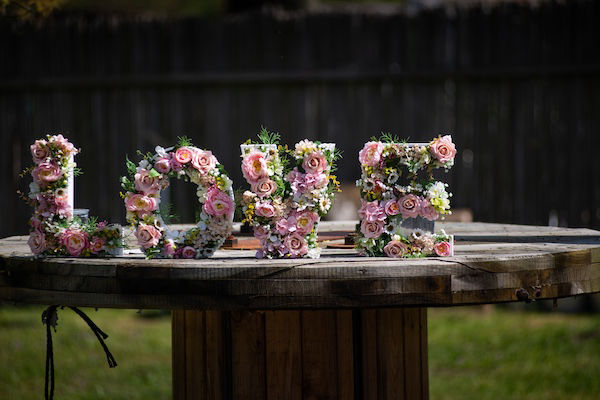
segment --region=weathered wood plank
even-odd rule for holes
[[[298,400],[302,399],[302,348],[300,311],[266,311],[265,315],[266,349],[266,376],[267,400],[282,399]]]
[[[233,311],[231,315],[232,364],[232,399],[264,400],[266,396],[266,353],[265,316],[263,312]]]
[[[322,311],[301,311],[301,336],[303,352],[302,357],[302,398],[307,399],[338,399],[337,335],[336,314],[334,310],[324,310]]]

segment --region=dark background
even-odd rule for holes
[[[238,144],[257,134],[261,125],[280,132],[289,146],[303,138],[333,141],[345,152],[338,175],[343,183],[352,184],[359,175],[357,152],[368,138],[386,130],[413,141],[428,141],[441,132],[452,134],[459,151],[454,169],[447,176],[453,196],[453,207],[469,207],[478,221],[600,228],[600,171],[597,166],[600,149],[600,24],[600,2],[541,2],[538,6],[507,4],[483,7],[445,7],[411,12],[398,8],[295,10],[268,7],[208,17],[178,17],[76,13],[63,10],[41,21],[21,21],[10,18],[0,18],[0,135],[2,154],[1,236],[26,233],[30,209],[14,192],[26,189],[31,177],[19,178],[19,172],[30,165],[29,144],[48,133],[62,133],[84,151],[76,159],[85,174],[76,180],[76,207],[91,208],[91,214],[124,224],[124,207],[119,195],[119,176],[125,173],[124,155],[174,144],[177,136],[189,135],[197,146],[211,149],[234,177],[234,187],[242,187]],[[196,201],[192,185],[175,185],[172,197],[184,222],[191,221]]]

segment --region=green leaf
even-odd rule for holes
[[[261,127],[261,131],[258,135],[259,141],[264,144],[278,144],[281,138],[280,134],[276,132],[269,132],[265,127]]]
[[[129,159],[127,155],[126,156],[126,165],[128,172],[129,175],[134,176],[137,171],[136,165],[132,162]]]
[[[161,175],[161,174],[157,172],[153,167],[149,172],[149,175],[147,175],[151,178],[160,177]]]
[[[178,140],[176,148],[185,147],[192,147],[193,145],[192,140],[186,136],[181,136],[177,138]]]

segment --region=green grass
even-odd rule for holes
[[[431,399],[438,399],[562,399],[600,399],[600,315],[569,315],[554,313],[515,312],[491,308],[453,308],[429,310],[429,358]],[[171,395],[170,319],[166,316],[143,319],[132,310],[85,310],[87,314],[111,337],[106,341],[120,366],[109,370],[100,346],[86,324],[70,310],[59,310],[59,324],[55,335],[56,400],[89,399],[169,399]],[[43,398],[45,350],[45,332],[40,319],[42,307],[0,307],[0,400],[23,400]]]

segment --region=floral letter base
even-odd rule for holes
[[[293,151],[278,145],[279,135],[263,130],[259,135],[260,143],[249,143],[241,145],[242,171],[245,178],[251,186],[251,190],[243,193],[243,208],[246,221],[253,226],[254,236],[260,240],[261,248],[256,254],[256,258],[297,258],[301,257],[318,258],[320,254],[320,249],[317,244],[317,232],[319,219],[328,213],[335,194],[339,189],[339,183],[331,173],[334,169],[337,157],[334,144],[314,142],[306,140],[297,143]]]
[[[34,207],[34,214],[30,221],[30,235],[28,243],[33,254],[37,256],[53,256],[96,257],[118,255],[123,248],[122,231],[119,225],[110,225],[106,222],[97,223],[93,217],[84,223],[79,217],[73,217],[73,185],[75,166],[74,157],[79,151],[65,138],[59,134],[37,140],[30,146],[34,165],[31,169],[33,180],[27,201]]]
[[[385,133],[379,141],[369,141],[359,153],[362,175],[356,183],[360,190],[362,206],[359,211],[360,223],[356,247],[362,255],[373,256],[404,257],[453,256],[453,237],[443,232],[433,233],[433,222],[443,215],[450,213],[450,200],[451,194],[446,191],[447,184],[433,179],[433,169],[443,168],[447,171],[453,165],[456,151],[450,135],[441,136],[428,143],[398,143],[399,139]],[[418,179],[421,171],[425,172],[425,177]],[[425,230],[416,227],[430,228]]]
[[[181,138],[178,146],[165,149],[157,145],[154,154],[147,154],[137,165],[127,160],[128,177],[122,177],[121,185],[126,192],[123,196],[127,212],[127,219],[135,228],[135,235],[142,250],[148,258],[206,258],[212,256],[231,233],[234,210],[232,183],[224,168],[210,151],[194,147],[187,138]],[[195,228],[185,231],[172,231],[167,229],[159,211],[160,191],[168,186],[171,177],[188,179],[197,185],[197,195],[202,208]]]

